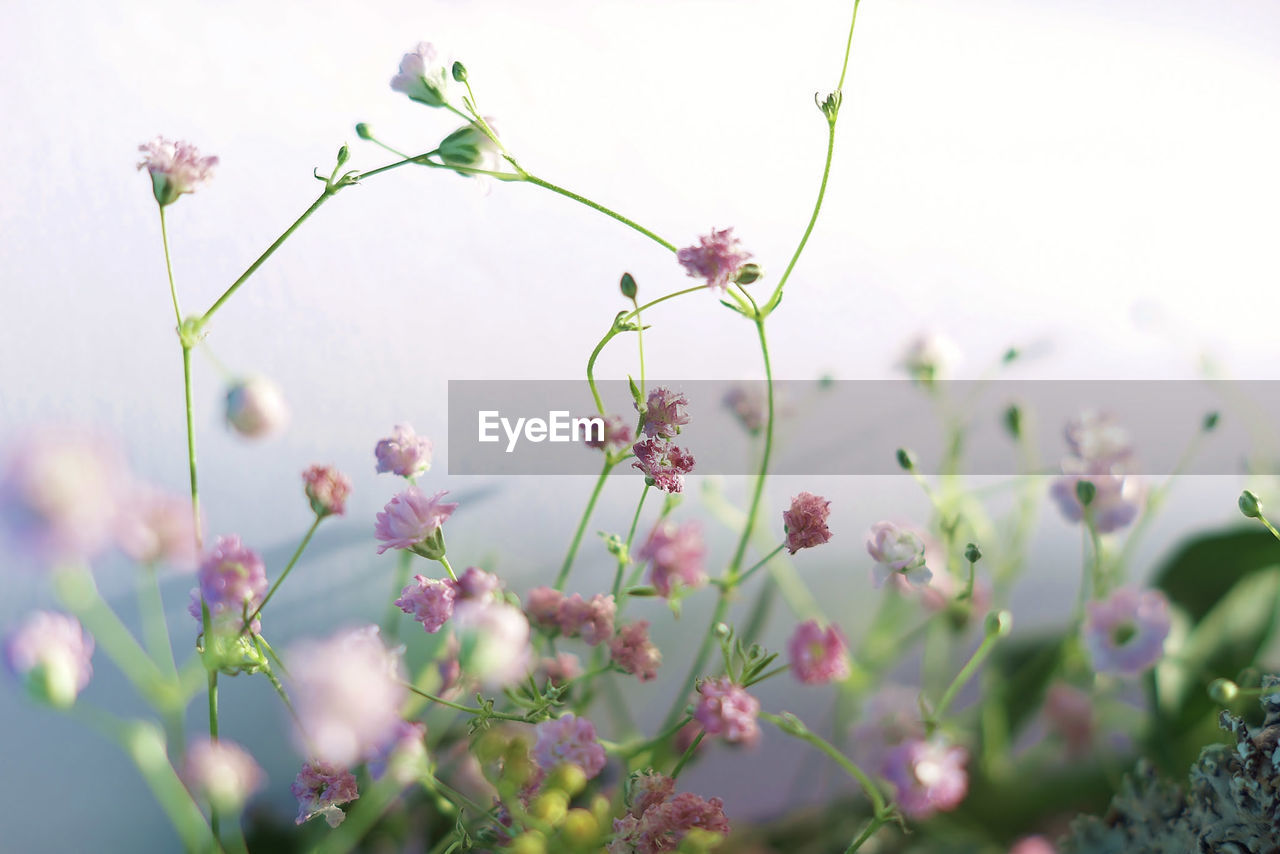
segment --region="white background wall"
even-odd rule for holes
[[[37,424],[68,420],[109,426],[123,438],[138,471],[178,491],[184,484],[180,357],[172,329],[155,209],[134,148],[156,133],[188,139],[223,160],[214,183],[170,209],[171,237],[181,297],[191,312],[206,306],[319,192],[311,167],[327,168],[344,140],[363,169],[386,161],[351,131],[361,119],[405,149],[428,150],[456,124],[388,90],[400,55],[424,38],[468,64],[479,99],[527,168],[617,208],[680,245],[715,226],[732,225],[770,273],[780,273],[811,209],[826,132],[811,95],[835,85],[849,8],[841,2],[444,2],[9,3],[0,37],[3,190],[0,194],[0,444]],[[1275,252],[1280,191],[1280,8],[1271,2],[866,0],[860,14],[826,210],[770,329],[778,376],[889,377],[902,341],[926,326],[946,330],[967,353],[961,376],[976,376],[1010,344],[1034,345],[1041,357],[1016,370],[1019,377],[1191,378],[1206,353],[1236,378],[1274,374]],[[281,640],[381,611],[390,563],[372,556],[371,518],[395,487],[372,476],[371,444],[399,419],[436,438],[440,459],[428,485],[480,486],[446,479],[444,387],[459,378],[574,378],[620,304],[614,283],[626,268],[650,297],[687,283],[669,255],[612,222],[531,186],[496,185],[487,196],[456,175],[398,171],[345,192],[320,212],[216,318],[208,343],[232,372],[267,372],[283,386],[295,416],[287,436],[257,446],[240,443],[218,426],[219,370],[204,356],[195,365],[204,495],[213,532],[239,532],[278,566],[307,519],[296,476],[311,461],[332,461],[356,476],[352,509],[281,599],[271,630]],[[5,850],[128,849],[167,830],[130,768],[110,748],[66,721],[24,705],[9,686],[3,689]],[[527,585],[551,573],[590,484],[521,479],[458,512],[450,544]],[[701,295],[651,313],[649,376],[677,378],[758,377],[758,353],[748,324]],[[820,487],[836,498],[833,545],[804,564],[839,602],[866,573],[859,534],[876,518],[924,513],[921,496],[900,481],[849,480]],[[276,743],[283,724],[268,693],[237,679],[226,690],[224,731],[260,751],[283,809],[296,758]],[[1199,479],[1181,489],[1145,553],[1158,556],[1184,526],[1229,520],[1238,481]],[[49,599],[38,574],[6,567],[0,624]],[[769,739],[755,755],[728,757],[688,778],[711,794],[727,771],[791,756]],[[104,564],[100,583],[128,612],[132,580],[127,567]],[[635,496],[621,485],[606,494],[600,525],[620,528]],[[1075,567],[1038,564],[1024,604],[1034,612],[1043,592]],[[776,790],[727,793],[731,815],[778,806]],[[120,681],[101,660],[92,698],[125,709]],[[606,377],[633,371],[631,346],[621,341],[600,362]],[[1073,545],[1077,533],[1046,516],[1041,540]],[[590,589],[607,561],[589,552],[576,582]],[[179,633],[187,580],[165,584]],[[774,483],[774,501],[812,484]],[[765,702],[801,704],[785,685]],[[858,611],[835,615],[857,632]]]

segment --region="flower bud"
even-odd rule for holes
[[[87,685],[92,675],[91,657],[94,649],[94,640],[74,617],[59,613],[39,611],[32,615],[7,638],[4,647],[4,658],[11,673],[21,680],[32,698],[58,708],[71,708],[78,695]]]
[[[451,71],[452,76],[455,81],[461,83],[465,83],[467,79],[467,71],[464,65],[459,61],[455,61],[452,66]]]
[[[595,817],[590,811],[580,808],[568,810],[561,828],[561,834],[576,848],[587,848],[597,843],[600,832],[600,826]]]
[[[1219,678],[1212,681],[1208,687],[1208,695],[1215,703],[1224,704],[1229,704],[1236,700],[1240,693],[1238,685],[1233,681],[1223,678]]]
[[[1091,480],[1078,480],[1075,486],[1076,497],[1082,507],[1088,507],[1095,499],[1097,492],[1097,487]]]
[[[1202,428],[1204,432],[1211,432],[1216,428],[1220,419],[1220,415],[1216,410],[1207,414],[1204,418],[1202,424]]]
[[[495,142],[477,122],[471,122],[448,135],[438,146],[438,153],[442,161],[449,166],[488,170],[493,171],[499,164],[499,150]],[[486,116],[485,122],[493,129],[493,120]],[[468,174],[460,170],[460,174]]]
[[[985,634],[989,637],[1006,637],[1012,629],[1012,615],[1007,609],[988,613],[984,625]]]
[[[1262,503],[1255,494],[1248,490],[1244,490],[1240,496],[1238,501],[1238,505],[1241,512],[1246,518],[1262,519]]]
[[[759,264],[753,263],[746,263],[737,272],[734,277],[734,282],[739,285],[749,285],[761,278],[763,271]]]
[[[570,797],[565,792],[555,789],[551,789],[540,794],[531,804],[529,810],[531,815],[554,826],[559,824],[566,816]]]
[[[1022,412],[1020,407],[1016,405],[1011,405],[1005,410],[1003,421],[1005,428],[1012,438],[1017,439],[1021,438],[1022,432]]]
[[[978,547],[978,546],[973,543],[968,543],[964,553],[965,560],[972,564],[977,562],[982,558],[982,553]]]
[[[904,470],[909,472],[914,470],[916,466],[916,457],[912,452],[904,448],[899,448],[896,453],[898,465]]]
[[[620,290],[624,297],[634,300],[637,294],[637,285],[633,276],[628,272],[624,272],[620,281]]]
[[[355,126],[355,131],[360,139],[368,141],[372,140],[372,134],[369,124],[361,122]]]
[[[234,383],[227,392],[225,417],[227,422],[234,430],[247,438],[262,438],[283,428],[288,420],[288,410],[278,386],[266,377],[255,376]]]
[[[535,830],[529,830],[514,838],[507,850],[511,854],[547,854],[548,849],[543,834]]]
[[[557,765],[547,781],[547,787],[560,790],[572,797],[578,794],[586,787],[587,779],[585,771],[576,764],[568,763],[562,763]]]

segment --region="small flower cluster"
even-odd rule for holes
[[[1110,533],[1132,524],[1145,502],[1145,490],[1139,479],[1131,473],[1134,466],[1132,445],[1126,432],[1108,415],[1088,411],[1069,422],[1065,430],[1065,437],[1071,452],[1062,462],[1063,475],[1052,482],[1050,493],[1062,514],[1069,522],[1080,522],[1088,516],[1098,533]]]
[[[650,772],[633,776],[629,796],[629,812],[614,822],[614,839],[608,846],[609,854],[648,854],[676,850],[689,835],[701,832],[711,844],[729,834],[730,827],[721,798],[706,799],[691,793],[674,794],[675,781],[664,775]]]
[[[895,573],[914,585],[925,585],[933,578],[933,572],[926,564],[926,549],[924,539],[915,531],[888,521],[882,521],[873,525],[866,545],[868,553],[876,562],[873,572],[874,586],[879,587]]]

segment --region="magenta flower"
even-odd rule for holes
[[[560,718],[541,722],[535,728],[537,739],[532,755],[542,770],[549,772],[559,765],[568,764],[579,767],[589,779],[596,777],[607,763],[604,749],[597,741],[594,725],[588,719],[575,717],[572,713],[567,713]]]
[[[1140,674],[1156,664],[1163,655],[1165,642],[1171,627],[1168,603],[1163,593],[1156,590],[1138,590],[1128,586],[1115,591],[1107,600],[1090,602],[1086,605],[1087,613],[1083,629],[1084,641],[1096,671],[1130,676]]]
[[[304,489],[313,510],[320,517],[331,515],[342,515],[345,511],[345,502],[351,491],[351,480],[331,466],[312,465],[303,473]]]
[[[563,598],[558,606],[557,621],[561,633],[567,637],[581,636],[586,643],[593,646],[612,638],[614,630],[614,620],[616,613],[616,604],[612,595],[596,594],[589,601],[576,594]]]
[[[136,562],[147,565],[166,564],[187,570],[196,565],[198,558],[195,539],[195,525],[189,498],[169,494],[150,487],[138,486],[131,490],[124,500],[115,521],[115,539],[122,551]]]
[[[560,591],[544,586],[540,586],[529,591],[526,597],[525,606],[525,612],[531,624],[545,630],[559,630],[559,609],[564,597]]]
[[[244,437],[253,439],[262,438],[282,430],[288,422],[289,414],[282,393],[277,385],[266,377],[257,376],[234,382],[228,389],[225,399],[225,417],[227,424]]]
[[[969,756],[962,747],[952,746],[939,739],[930,740],[914,739],[891,748],[885,756],[882,774],[896,789],[895,801],[904,814],[913,819],[924,819],[938,811],[948,811],[958,806],[967,793],[968,778],[965,766]]]
[[[759,737],[757,718],[760,703],[742,687],[733,683],[728,677],[702,679],[696,690],[702,696],[693,716],[708,735],[723,735],[727,742],[753,744]]]
[[[661,651],[651,642],[649,635],[649,621],[641,620],[621,625],[616,636],[609,641],[610,661],[628,673],[636,676],[643,682],[656,678],[658,668],[662,661]]]
[[[704,565],[706,550],[700,526],[696,521],[689,521],[677,527],[671,520],[665,520],[657,525],[637,554],[640,560],[651,562],[650,573],[650,582],[662,597],[670,597],[677,585],[691,589],[701,587],[707,580]]]
[[[381,473],[391,473],[411,479],[430,470],[432,459],[432,443],[427,437],[418,437],[409,424],[399,424],[394,427],[390,437],[379,440],[375,447],[375,454],[377,461],[376,472]]]
[[[604,426],[602,439],[589,438],[584,441],[586,446],[612,454],[617,453],[631,446],[633,442],[631,428],[620,415],[609,415],[604,418]],[[588,436],[594,436],[593,431],[588,431]]]
[[[216,740],[201,737],[189,746],[181,775],[183,781],[192,794],[208,802],[216,809],[225,813],[238,813],[246,803],[265,784],[265,774],[250,753],[236,743],[224,739]]]
[[[681,432],[681,427],[690,423],[686,409],[688,402],[686,396],[658,386],[649,391],[645,407],[642,431],[646,436],[653,438],[673,438]]]
[[[846,679],[850,673],[847,640],[839,628],[833,625],[823,629],[816,620],[808,620],[799,625],[788,643],[791,671],[798,680],[807,684],[823,684]]]
[[[415,575],[411,583],[403,589],[401,595],[393,604],[422,624],[427,633],[436,633],[452,615],[458,588],[450,581],[431,579],[421,575]]]
[[[136,167],[140,170],[146,168],[149,172],[153,185],[153,193],[160,206],[166,206],[176,201],[180,195],[193,192],[209,180],[218,161],[217,156],[201,156],[195,146],[183,141],[172,141],[158,135],[152,140],[139,146],[139,151],[145,155]]]
[[[93,673],[91,660],[94,649],[94,640],[74,617],[56,612],[36,611],[9,633],[4,644],[4,657],[8,670],[22,682],[30,696],[58,708],[70,708],[81,691],[88,685]]]
[[[427,767],[427,754],[425,740],[426,729],[425,724],[401,720],[390,737],[382,744],[377,747],[372,755],[366,758],[367,768],[372,779],[379,780],[390,772],[393,780],[403,785],[408,785],[421,778]]]
[[[801,549],[808,548],[827,543],[832,536],[826,523],[830,512],[830,502],[819,496],[806,492],[802,492],[793,498],[790,508],[783,512],[784,529],[786,533],[786,544],[790,554],[794,554]]]
[[[1088,508],[1092,515],[1095,527],[1099,533],[1109,533],[1125,527],[1134,521],[1142,507],[1145,497],[1145,491],[1137,477],[1103,471],[1096,471],[1068,473],[1054,480],[1050,488],[1050,493],[1063,516],[1070,522],[1079,522],[1084,518],[1085,510],[1079,499],[1077,484],[1083,480],[1093,484],[1096,492]],[[1064,471],[1076,467],[1072,460],[1064,461]]]
[[[108,543],[114,527],[121,499],[127,492],[130,477],[121,455],[112,443],[89,431],[70,428],[52,428],[28,435],[15,446],[0,481],[0,523],[12,536],[15,544],[42,561],[54,562],[83,560],[94,556]]]
[[[313,759],[305,762],[290,789],[300,805],[296,823],[300,825],[317,816],[323,816],[331,828],[339,826],[345,818],[345,813],[339,807],[358,798],[357,781],[351,772],[331,763]]]
[[[683,491],[684,475],[692,472],[694,465],[694,457],[670,442],[654,438],[649,438],[637,442],[632,448],[637,460],[631,465],[645,474],[659,490],[670,493],[677,493]]]
[[[925,564],[925,543],[919,534],[912,530],[884,520],[873,525],[867,541],[867,551],[877,563],[873,571],[873,579],[877,587],[881,586],[891,573],[900,573],[906,580],[918,585],[927,584],[934,574]]]
[[[252,613],[261,602],[268,589],[264,563],[257,553],[243,546],[238,536],[228,535],[219,538],[213,549],[202,562],[197,572],[198,588],[193,590],[189,612],[198,621],[202,620],[201,601],[207,604],[212,622],[223,628],[239,628],[238,621],[245,613]]]
[[[442,526],[459,505],[440,500],[448,491],[441,491],[428,498],[416,487],[411,487],[392,498],[376,518],[375,533],[381,544],[377,550],[379,555],[392,548],[408,549],[430,559],[437,559],[444,554]]]
[[[450,73],[448,63],[438,59],[434,46],[426,42],[420,42],[412,52],[405,54],[401,61],[398,72],[391,80],[390,85],[393,91],[402,92],[413,100],[431,107],[443,107],[448,101],[447,90]]]
[[[699,238],[699,244],[678,250],[677,259],[691,277],[704,279],[712,290],[724,292],[731,280],[741,267],[753,256],[741,248],[738,239],[733,236],[731,227],[721,230],[712,229],[709,234]]]
[[[385,648],[376,625],[341,632],[323,640],[305,641],[296,645],[286,657],[292,682],[292,695],[298,721],[297,742],[319,759],[348,768],[368,756],[393,737],[401,721],[400,707],[407,694],[399,652]]]

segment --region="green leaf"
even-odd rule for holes
[[[1156,574],[1154,586],[1163,591],[1171,601],[1186,611],[1194,623],[1198,623],[1245,577],[1257,571],[1280,566],[1280,543],[1268,531],[1250,528],[1234,527],[1228,530],[1196,538],[1184,544]]]
[[[1054,634],[1007,641],[997,645],[992,654],[991,664],[999,674],[999,678],[993,681],[999,686],[994,701],[1001,703],[1010,735],[1015,735],[1042,703],[1047,686],[1058,670],[1064,654],[1067,638]]]

